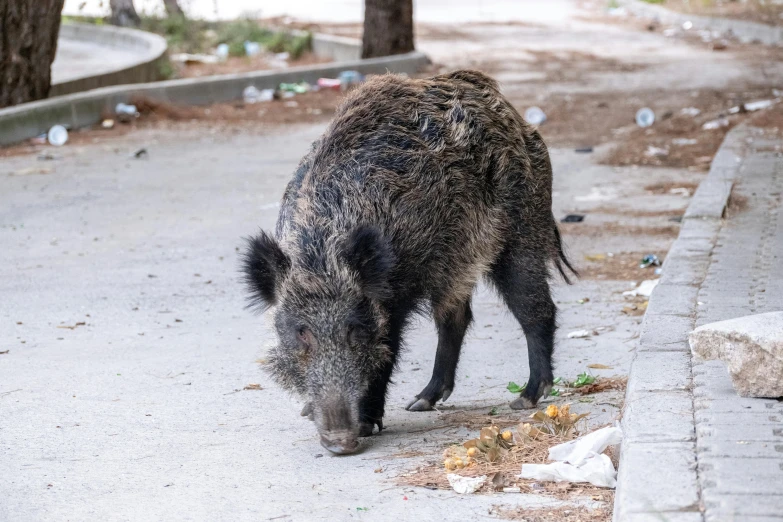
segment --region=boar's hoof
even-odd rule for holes
[[[510,407],[515,410],[532,409],[536,407],[537,401],[533,401],[527,397],[522,396],[510,403]]]
[[[411,411],[429,411],[433,409],[433,404],[428,400],[424,398],[418,398],[418,397],[407,405],[406,410]]]
[[[374,430],[376,423],[378,427],[378,434],[380,434],[383,429],[383,424],[381,420],[378,420],[373,422],[361,422],[360,425],[359,437],[368,437],[372,435]]]
[[[313,407],[312,403],[308,402],[304,406],[300,414],[300,415],[304,417],[308,417],[312,422],[313,418]]]

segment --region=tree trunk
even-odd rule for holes
[[[176,16],[183,17],[185,16],[183,11],[179,5],[177,0],[163,0],[166,12],[169,17],[174,17]]]
[[[362,52],[362,58],[369,58],[406,53],[414,50],[413,7],[413,0],[365,0],[364,26]]]
[[[133,5],[133,0],[110,0],[111,15],[110,20],[111,24],[123,27],[138,27],[141,20]]]
[[[51,65],[55,57],[62,10],[65,0],[0,0],[0,108],[45,98],[48,96],[51,82]]]

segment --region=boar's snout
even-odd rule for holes
[[[338,431],[336,432],[330,432],[325,434],[321,434],[321,445],[332,453],[339,454],[350,454],[356,452],[359,446],[359,442],[357,437],[353,431]]]
[[[342,397],[321,402],[320,408],[316,407],[315,418],[319,433],[322,446],[331,452],[337,454],[347,454],[354,453],[359,447],[358,438],[359,434],[358,407],[353,408]]]

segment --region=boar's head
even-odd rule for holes
[[[279,242],[264,232],[249,240],[243,268],[253,303],[262,309],[272,308],[278,344],[271,350],[268,367],[278,383],[302,396],[307,402],[302,413],[315,421],[323,447],[335,453],[353,453],[358,447],[358,436],[371,433],[375,421],[363,410],[371,385],[392,358],[388,340],[388,315],[384,303],[391,298],[390,276],[396,260],[390,244],[375,227],[359,226],[346,234],[330,234],[323,230],[300,230]]]

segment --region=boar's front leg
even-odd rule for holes
[[[382,421],[385,411],[386,395],[391,376],[395,368],[401,344],[401,336],[410,314],[410,306],[395,306],[390,321],[387,343],[391,353],[390,359],[386,362],[381,370],[371,383],[360,408],[360,437],[366,437],[372,435],[375,426],[377,425],[380,433],[383,429]]]
[[[465,334],[472,320],[472,314],[470,304],[470,296],[466,301],[447,311],[441,311],[435,306],[435,319],[438,332],[438,343],[433,372],[430,382],[408,405],[406,409],[410,411],[426,411],[431,410],[438,400],[446,400],[452,392],[455,384],[455,375],[462,345]]]
[[[552,355],[554,348],[554,335],[556,327],[556,308],[552,300],[549,286],[547,260],[543,256],[528,252],[531,246],[515,242],[500,255],[492,267],[491,278],[510,310],[521,326],[526,337],[530,372],[528,383],[521,396],[510,404],[512,409],[525,409],[535,407],[540,398],[549,394],[553,383]]]

